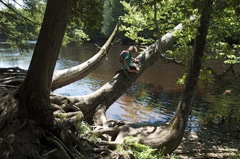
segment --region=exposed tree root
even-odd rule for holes
[[[15,116],[15,111],[6,115],[2,113],[1,124],[1,129],[5,131],[1,131],[0,136],[1,140],[0,145],[1,153],[0,158],[18,158],[21,156],[32,158],[51,157],[60,155],[71,159],[79,157],[86,158],[91,158],[90,156],[85,155],[93,154],[92,158],[118,158],[122,156],[125,158],[130,158],[131,154],[126,154],[124,155],[116,151],[116,145],[122,144],[114,141],[119,133],[122,127],[126,123],[119,121],[111,120],[107,121],[101,119],[106,119],[103,114],[104,111],[101,113],[100,108],[104,109],[104,106],[100,106],[96,112],[96,116],[101,114],[101,118],[94,120],[101,125],[95,124],[94,128],[93,133],[98,134],[99,142],[93,142],[88,140],[88,136],[83,136],[79,134],[76,129],[72,129],[69,125],[74,125],[77,123],[79,123],[82,118],[82,112],[64,112],[60,109],[54,112],[55,116],[58,121],[59,122],[55,123],[62,127],[62,131],[60,136],[58,137],[48,131],[44,130],[35,123],[35,121],[27,119],[22,120]],[[2,102],[5,104],[5,108],[11,108],[13,102]],[[22,144],[26,145],[19,150],[22,150],[18,152],[12,151],[17,148]],[[8,101],[10,100],[8,98],[14,99],[13,97],[9,96],[4,99]],[[87,148],[82,145],[88,145]]]
[[[47,137],[47,141],[50,141],[48,142],[54,145],[54,146],[62,152],[62,156],[67,159],[74,159],[74,155],[72,153],[65,145],[65,144],[62,143],[61,140],[60,140],[55,136],[51,136],[53,137]]]
[[[17,103],[14,99],[12,93],[7,96],[1,98],[1,104],[5,109],[1,112],[0,129],[4,131],[0,131],[0,158],[9,158],[13,159],[26,158],[52,158],[58,156],[71,159],[78,158],[102,158],[108,156],[113,156],[111,158],[119,158],[120,154],[118,154],[113,151],[105,146],[101,146],[100,144],[96,144],[78,133],[76,129],[69,128],[71,125],[76,126],[76,123],[80,123],[83,115],[80,111],[70,112],[66,112],[65,110],[56,108],[54,113],[56,118],[58,122],[56,124],[60,126],[62,131],[59,137],[56,136],[47,130],[44,130],[35,123],[35,121],[28,119],[24,119],[23,121],[15,115],[15,107]],[[18,151],[13,151],[17,149]],[[15,104],[12,103],[16,102]]]

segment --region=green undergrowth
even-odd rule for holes
[[[124,139],[124,143],[121,145],[117,146],[117,151],[119,151],[123,156],[126,155],[132,154],[136,159],[167,159],[165,158],[172,159],[178,159],[178,157],[174,155],[170,155],[166,156],[163,155],[164,150],[160,150],[152,148],[152,147],[141,144],[136,139],[136,138],[131,137],[127,137]]]

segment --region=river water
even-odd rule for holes
[[[132,121],[133,122],[160,122],[164,123],[169,121],[173,115],[178,103],[183,85],[176,84],[177,80],[183,75],[183,68],[174,64],[167,64],[157,60],[148,70],[144,72],[141,76],[107,111],[107,117],[112,119]],[[189,118],[187,129],[187,131],[197,131],[202,128],[210,125],[212,126],[229,128],[233,125],[238,127],[240,110],[238,105],[240,101],[238,88],[236,83],[240,83],[236,79],[235,81],[229,82],[211,87],[214,89],[209,89],[209,87],[199,86],[196,92],[193,109]],[[71,96],[85,95],[96,90],[113,77],[115,72],[120,66],[118,60],[120,51],[129,47],[126,45],[115,45],[112,48],[106,58],[96,70],[84,78],[69,85],[56,90],[55,93]],[[85,61],[91,57],[96,53],[96,48],[94,44],[90,43],[77,47],[72,47],[62,48],[56,65],[56,69],[65,69],[79,64]],[[17,66],[24,69],[28,69],[32,54],[32,51],[26,52],[7,48],[3,43],[0,47],[0,67],[15,67]],[[224,95],[225,89],[234,89],[230,95]],[[223,66],[218,66],[217,69],[221,70]]]

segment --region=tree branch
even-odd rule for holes
[[[117,24],[113,32],[104,45],[101,47],[99,52],[91,58],[85,62],[79,65],[75,66],[71,68],[66,69],[57,71],[55,71],[53,76],[52,85],[51,89],[54,90],[58,88],[62,87],[69,84],[73,82],[81,79],[93,71],[104,58],[107,55],[113,44],[115,39],[115,37],[118,31],[119,24]]]

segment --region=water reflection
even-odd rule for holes
[[[181,94],[182,86],[176,84],[177,79],[182,76],[182,68],[173,64],[166,64],[160,61],[156,61],[154,65],[147,70],[109,109],[107,112],[107,117],[120,120],[125,120],[135,122],[145,121],[150,122],[160,122],[162,123],[169,122],[173,115],[179,100]],[[240,119],[239,120],[240,109],[238,105],[240,92],[240,82],[233,81],[227,85],[224,82],[226,88],[215,86],[214,87],[213,92],[208,85],[207,89],[200,89],[196,92],[193,109],[189,118],[187,130],[190,131],[196,131],[204,127],[216,125],[218,127],[228,127],[233,125],[238,128]],[[124,49],[128,48],[128,46],[116,45],[112,49],[108,55],[98,68],[86,77],[69,85],[56,90],[55,93],[71,96],[84,95],[91,93],[99,88],[113,77],[116,70],[121,66],[118,62],[119,52]],[[80,47],[74,47],[62,48],[57,62],[56,69],[63,69],[80,64],[94,55],[96,49],[94,44],[87,44]],[[17,50],[13,50],[0,47],[0,67],[16,67],[16,66],[27,69],[33,52],[23,53]],[[233,93],[228,95],[223,95],[224,89],[228,89],[233,87]]]
[[[157,89],[153,86],[155,85],[142,83],[143,82],[139,81],[133,85],[127,92],[127,99],[131,96],[131,102],[133,102],[128,105],[130,106],[126,105],[127,104],[129,100],[124,100],[124,105],[121,107],[128,107],[126,109],[134,113],[128,113],[131,115],[129,119],[127,120],[131,120],[131,117],[137,114],[138,118],[138,121],[162,122],[168,122],[171,118],[173,115],[176,108],[176,102],[179,98],[180,93],[173,93],[175,92],[170,93],[164,92],[162,88],[158,89]]]
[[[240,83],[239,79],[232,79],[224,82],[220,88],[219,87],[215,87],[209,94],[208,92],[204,98],[204,99],[210,103],[212,104],[207,108],[206,112],[203,117],[203,123],[207,125],[213,125],[222,128],[230,130],[236,130],[236,129],[240,130],[240,117],[239,119],[240,110],[239,106],[240,100],[239,95],[240,97]],[[230,88],[232,92],[225,94],[224,92]],[[215,94],[214,96],[211,94]]]

